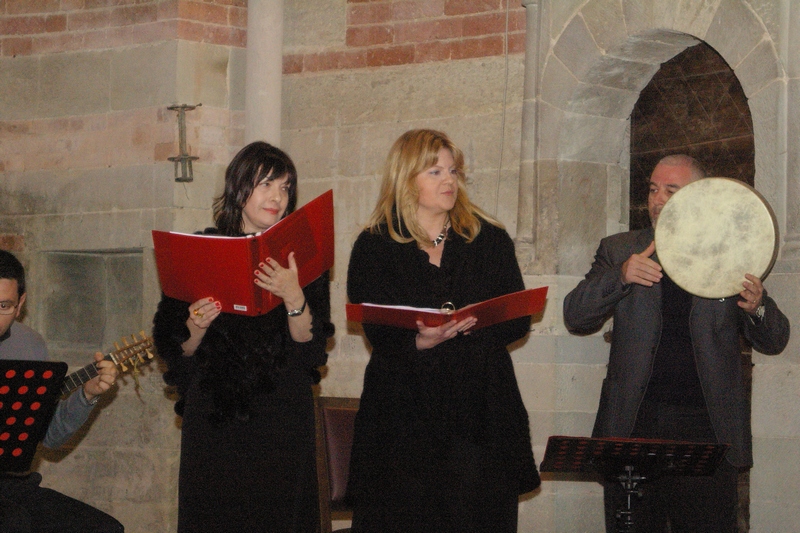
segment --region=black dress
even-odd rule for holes
[[[348,494],[354,506],[353,532],[516,532],[518,495],[535,489],[540,483],[532,452],[527,413],[521,399],[507,345],[527,335],[530,325],[529,316],[460,335],[429,350],[417,351],[414,330],[364,324],[364,330],[373,350],[366,372],[353,449]],[[354,246],[348,272],[348,295],[351,302],[437,308],[450,301],[458,308],[525,288],[515,256],[513,242],[504,230],[484,222],[479,236],[471,243],[450,231],[439,267],[430,264],[428,255],[414,243],[400,244],[383,235],[361,233]]]
[[[167,362],[166,382],[177,387],[181,396],[175,411],[183,417],[180,461],[178,531],[186,533],[213,532],[307,533],[316,531],[318,524],[312,384],[319,381],[318,367],[326,363],[325,345],[334,330],[330,322],[329,277],[326,273],[303,289],[313,317],[311,342],[301,343],[293,342],[288,329],[288,318],[282,305],[263,316],[249,317],[222,313],[209,327],[193,357],[183,357],[181,345],[190,335],[185,323],[188,316],[188,303],[164,297],[155,316],[153,335],[158,354]]]

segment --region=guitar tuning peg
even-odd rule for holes
[[[116,351],[120,351],[121,349],[118,342],[114,342],[114,346]]]
[[[147,349],[146,351],[145,349],[146,356],[147,354],[147,359],[151,359],[155,356],[154,355],[151,351],[152,350]]]
[[[121,362],[120,365],[122,372],[127,372],[128,370],[128,368],[124,362]]]
[[[127,338],[126,337],[122,337],[122,340],[125,346],[126,347],[130,346]]]

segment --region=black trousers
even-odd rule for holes
[[[641,484],[642,498],[633,497],[632,506],[634,531],[644,533],[733,533],[737,531],[738,486],[738,469],[724,459],[713,476],[666,476]],[[649,403],[645,402],[639,413],[632,437],[715,443],[716,440],[706,408]],[[616,511],[625,507],[627,498],[622,483],[609,481],[604,485],[606,528],[607,533],[619,532]]]
[[[52,490],[40,486],[41,475],[34,472],[24,477],[0,476],[0,533],[121,533],[125,530],[122,525],[112,517],[93,507]]]

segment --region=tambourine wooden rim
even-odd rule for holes
[[[727,178],[715,177],[698,180],[679,189],[665,204],[658,218],[655,231],[656,254],[659,262],[666,273],[676,284],[691,294],[707,298],[726,298],[742,292],[745,272],[763,279],[769,273],[777,257],[779,238],[778,228],[775,216],[767,201],[754,189],[745,183]]]

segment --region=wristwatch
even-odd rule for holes
[[[304,299],[302,306],[298,309],[290,310],[286,312],[289,317],[293,317],[301,315],[304,311],[306,307],[307,302],[308,301]]]

